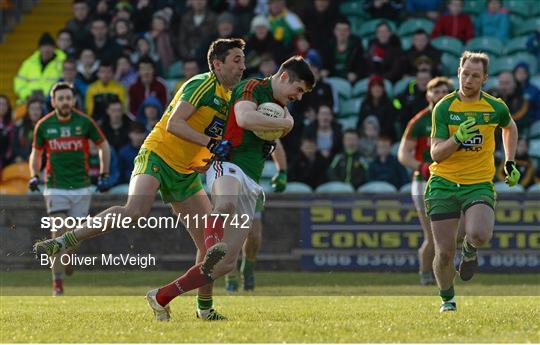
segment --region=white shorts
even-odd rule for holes
[[[262,195],[262,204],[264,204],[264,192],[262,187],[249,177],[236,165],[230,162],[224,162],[214,161],[206,173],[206,183],[209,190],[212,191],[213,184],[218,177],[225,176],[231,176],[237,179],[240,183],[240,194],[237,200],[236,214],[240,217],[247,217],[250,225],[254,218],[257,204],[257,199]]]
[[[86,217],[89,211],[91,199],[91,186],[79,189],[69,190],[50,188],[46,188],[43,194],[46,202],[47,214],[64,213],[68,216],[73,217]]]
[[[418,180],[414,177],[411,184],[411,193],[414,205],[415,205],[416,209],[421,211],[425,211],[425,209],[424,196],[427,183],[426,181]]]

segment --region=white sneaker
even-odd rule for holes
[[[148,292],[146,296],[147,301],[149,305],[152,309],[154,313],[156,321],[169,321],[170,319],[170,308],[168,304],[164,307],[160,305],[157,301],[156,297],[158,290],[159,289],[153,289]]]

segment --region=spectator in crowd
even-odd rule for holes
[[[107,104],[106,112],[107,116],[101,127],[106,138],[109,143],[117,152],[121,147],[127,143],[128,139],[128,133],[129,127],[132,121],[124,112],[122,104],[119,100],[115,100]]]
[[[39,49],[34,52],[31,56],[24,60],[14,79],[14,89],[19,102],[23,102],[32,94],[34,90],[39,90],[43,95],[47,94],[52,86],[62,75],[62,64],[66,57],[65,53],[61,50],[56,48],[54,38],[48,33],[43,33],[38,42]]]
[[[303,35],[298,35],[294,42],[294,54],[300,56],[304,57],[302,58],[307,58],[308,54],[310,56],[316,56],[320,59],[319,53],[315,49],[311,47],[311,44],[307,37]]]
[[[133,13],[134,10],[132,5],[130,3],[126,2],[117,2],[113,10],[113,23],[117,20],[126,20],[131,23],[134,22]]]
[[[108,103],[118,100],[122,103],[125,109],[127,105],[126,89],[119,83],[113,79],[114,71],[111,63],[107,61],[102,61],[97,73],[98,79],[88,87],[86,98],[86,109],[87,113],[100,123],[106,118],[106,108]]]
[[[290,159],[288,172],[288,181],[295,181],[305,183],[314,189],[327,181],[326,174],[322,173],[326,171],[328,166],[328,161],[317,148],[317,144],[313,138],[301,138],[300,153],[297,159]]]
[[[134,27],[134,32],[147,32],[150,28],[151,23],[148,19],[152,17],[153,14],[156,10],[157,3],[155,1],[147,0],[137,0],[134,6],[132,16],[132,20]]]
[[[175,37],[179,38],[175,44],[176,54],[182,60],[196,57],[197,50],[202,40],[214,31],[217,23],[217,17],[215,13],[207,9],[207,0],[191,0],[191,9],[182,16],[181,23]]]
[[[371,18],[380,18],[394,21],[398,21],[402,12],[404,5],[402,0],[369,0],[363,3],[364,10],[369,14]]]
[[[117,59],[122,55],[122,48],[112,39],[108,38],[107,22],[102,18],[99,17],[92,20],[90,30],[91,35],[87,42],[85,47],[90,49],[96,54],[96,59],[101,62],[106,61],[115,64]]]
[[[521,177],[518,183],[526,189],[530,186],[535,183],[534,179],[535,171],[535,166],[534,161],[528,154],[528,145],[526,137],[520,137],[518,141],[515,158],[516,166],[521,173]],[[504,167],[505,163],[502,159],[497,168],[496,177],[498,181],[504,181],[505,179]]]
[[[251,22],[254,16],[254,9],[256,0],[238,0],[233,3],[231,10],[233,15],[236,20],[237,31],[243,33],[248,33],[250,30]]]
[[[418,29],[413,35],[411,48],[406,53],[408,64],[407,74],[411,75],[415,75],[417,71],[417,67],[421,62],[422,58],[431,64],[433,74],[442,75],[441,52],[432,46],[428,34],[422,29]]]
[[[331,5],[331,0],[313,0],[313,4],[308,5],[305,10],[302,19],[305,24],[306,32],[308,34],[313,47],[319,51],[323,51],[329,41],[331,41],[333,37],[332,32],[334,29],[339,13]]]
[[[129,182],[134,166],[134,160],[138,153],[146,137],[147,133],[144,125],[138,122],[131,122],[128,135],[130,140],[118,151],[119,161],[119,172],[120,177],[119,179],[119,183],[124,184]]]
[[[77,74],[77,64],[75,60],[68,58],[63,62],[62,67],[62,77],[57,80],[59,82],[66,82],[70,83],[73,87],[74,94],[76,102],[75,107],[85,112],[85,96],[87,89],[88,85],[79,78]],[[51,98],[49,92],[47,95],[47,104],[51,104],[50,103]]]
[[[109,7],[109,1],[107,0],[97,0],[97,4],[95,4],[94,9],[94,16],[97,18],[102,18],[106,23],[110,23],[112,18],[111,11]]]
[[[158,11],[153,15],[152,20],[151,29],[145,35],[145,36],[152,46],[151,50],[156,52],[159,57],[163,69],[167,69],[175,60],[175,55],[172,44],[172,38],[169,29],[169,18],[164,11]]]
[[[150,132],[158,121],[159,121],[163,113],[163,108],[160,102],[155,96],[150,96],[146,98],[141,106],[138,114],[136,120],[140,122],[146,126],[146,131]]]
[[[140,60],[144,57],[149,57],[153,62],[157,72],[156,75],[163,75],[163,70],[160,58],[158,54],[153,50],[153,47],[149,39],[143,36],[141,36],[136,39],[135,43],[134,52],[130,56],[131,63],[136,66]]]
[[[41,99],[37,98],[29,98],[27,102],[27,112],[20,122],[20,123],[16,125],[12,143],[14,162],[19,162],[28,161],[32,149],[33,135],[35,126],[44,114],[44,105]]]
[[[150,58],[145,57],[140,60],[137,67],[139,77],[135,83],[129,88],[129,109],[132,114],[138,114],[140,106],[148,96],[155,96],[159,101],[163,109],[166,106],[168,95],[167,87],[162,79],[155,76],[155,71],[153,63]]]
[[[529,76],[529,66],[526,62],[521,62],[516,65],[513,72],[514,77],[519,86],[522,90],[529,103],[529,110],[526,116],[530,119],[531,122],[540,121],[540,90],[534,85],[530,83]]]
[[[280,42],[287,48],[291,48],[295,38],[300,34],[305,33],[304,25],[298,15],[291,11],[287,8],[285,0],[268,0],[270,27],[275,39]]]
[[[360,136],[359,143],[359,150],[362,156],[369,162],[373,160],[375,156],[376,152],[376,145],[380,132],[380,126],[376,116],[370,115],[365,118],[361,123],[361,127],[359,131]]]
[[[263,55],[261,58],[261,62],[259,66],[259,69],[255,77],[260,78],[267,78],[274,74],[277,70],[278,66],[272,55]]]
[[[196,59],[189,59],[185,61],[184,62],[182,66],[182,72],[183,76],[177,83],[174,90],[173,94],[177,94],[176,93],[181,87],[184,83],[194,76],[200,73],[200,68]]]
[[[251,25],[251,32],[246,42],[245,53],[247,70],[246,70],[245,75],[253,75],[257,70],[260,63],[260,57],[266,54],[272,54],[277,61],[282,61],[286,54],[285,49],[282,43],[275,40],[270,31],[270,24],[268,19],[264,16],[260,15],[253,18]]]
[[[434,38],[441,36],[450,36],[458,39],[465,43],[469,40],[474,37],[474,28],[470,17],[467,13],[462,13],[463,7],[463,0],[450,0],[448,3],[448,13],[439,17],[433,29],[432,36]]]
[[[428,102],[426,98],[427,86],[428,82],[432,79],[432,75],[429,70],[421,69],[416,72],[416,77],[408,83],[408,87],[404,90],[402,94],[398,95],[396,103],[400,109],[400,133],[405,129],[408,122],[411,118],[421,110],[428,106]]]
[[[368,90],[359,110],[359,115],[357,123],[357,130],[360,131],[365,119],[370,116],[374,116],[380,125],[380,133],[395,139],[397,138],[396,127],[398,120],[399,113],[391,99],[387,95],[382,77],[375,75],[370,78],[368,84]]]
[[[529,36],[526,43],[527,50],[536,57],[537,61],[537,66],[540,66],[540,27],[538,27],[536,31]]]
[[[359,38],[351,34],[350,21],[345,17],[340,17],[336,22],[334,28],[334,38],[328,42],[322,54],[324,67],[320,74],[324,77],[331,76],[336,76],[344,78],[353,83],[359,79],[363,78],[366,74],[366,62],[363,56],[364,52],[362,44]]]
[[[124,55],[117,60],[115,72],[114,79],[121,84],[127,89],[134,83],[137,81],[138,76],[136,70],[134,69],[128,56]]]
[[[72,32],[67,29],[61,29],[57,34],[56,39],[57,47],[64,52],[67,58],[76,58],[77,51],[76,50],[73,43],[73,36]]]
[[[396,157],[391,154],[392,140],[386,136],[380,136],[377,141],[376,148],[376,158],[369,164],[368,173],[368,181],[385,181],[395,186],[398,190],[403,185],[409,182],[409,175],[406,169],[401,165]]]
[[[77,62],[77,78],[81,80],[86,86],[86,90],[89,85],[97,80],[97,71],[99,67],[99,62],[97,61],[94,52],[90,49],[86,48],[82,49]]]
[[[338,123],[334,121],[334,115],[330,107],[326,105],[321,105],[318,109],[316,121],[305,128],[304,136],[307,137],[312,138],[316,141],[318,149],[327,160],[331,161],[336,154],[342,151],[342,132],[341,127]]]
[[[13,149],[12,145],[14,133],[14,127],[12,121],[12,110],[9,99],[6,95],[0,95],[0,171],[12,161],[13,155]]]
[[[399,38],[392,32],[390,26],[384,21],[377,25],[375,32],[375,38],[371,40],[368,46],[368,60],[369,70],[372,74],[376,74],[394,82],[400,79],[406,71],[405,67],[406,63]]]
[[[132,23],[125,19],[118,19],[113,22],[113,26],[112,35],[111,35],[118,46],[120,46],[122,50],[122,54],[131,54],[133,51],[132,43],[133,39]]]
[[[487,8],[475,21],[475,35],[478,37],[486,36],[499,38],[504,44],[510,37],[510,22],[508,10],[502,7],[501,0],[488,0],[487,4]]]
[[[343,135],[343,145],[344,149],[342,153],[337,154],[330,165],[327,173],[329,181],[338,181],[351,184],[355,189],[357,188],[366,182],[367,168],[364,158],[359,150],[359,140],[358,133],[353,129],[346,129]]]
[[[240,36],[240,35],[236,33],[235,27],[236,23],[234,16],[228,12],[222,12],[217,18],[217,30],[204,38],[202,42],[200,42],[199,46],[196,51],[196,57],[198,62],[200,66],[206,66],[207,62],[207,54],[208,48],[212,42],[220,38],[227,39]]]
[[[74,18],[70,20],[66,23],[66,29],[70,30],[73,34],[73,41],[75,45],[79,44],[87,40],[89,35],[90,25],[90,7],[87,0],[74,0],[73,3],[73,12]],[[77,46],[78,49],[82,47]]]
[[[520,135],[527,135],[529,127],[532,121],[527,115],[529,111],[529,102],[524,95],[522,89],[515,81],[512,72],[508,71],[504,71],[499,74],[498,79],[499,84],[497,92],[509,108],[511,115],[517,126]]]
[[[406,0],[406,10],[408,15],[413,16],[425,16],[432,20],[437,20],[439,14],[444,8],[444,0]]]

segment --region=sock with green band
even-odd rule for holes
[[[233,284],[237,283],[238,279],[237,281],[236,271],[232,271],[234,272],[228,273],[225,277],[225,283],[227,284],[231,283]]]
[[[241,269],[240,267],[243,276],[249,276],[253,275],[255,270],[256,264],[256,260],[251,261],[246,259],[245,257],[242,258]]]
[[[197,297],[197,308],[200,310],[208,310],[212,308],[213,306],[213,299],[212,295],[200,294],[198,294]]]
[[[474,258],[477,254],[477,250],[473,245],[468,242],[466,238],[463,240],[462,247],[462,255],[468,258]]]
[[[440,290],[439,294],[443,302],[448,302],[453,301],[454,297],[454,288],[452,285],[449,289],[445,290]]]
[[[62,244],[65,249],[69,249],[77,246],[79,243],[73,231],[68,231],[57,240]]]

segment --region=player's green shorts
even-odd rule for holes
[[[489,182],[485,182],[474,184],[458,184],[448,180],[439,176],[432,176],[428,181],[425,193],[425,203],[427,215],[434,221],[455,218],[459,218],[462,212],[464,213],[469,207],[478,204],[485,204],[494,209],[496,199],[496,195],[493,183]]]
[[[132,177],[141,174],[147,174],[155,177],[160,182],[160,186],[159,190],[162,200],[166,203],[177,201],[182,201],[197,193],[203,186],[200,174],[196,173],[188,174],[183,174],[178,172],[172,168],[155,153],[145,148],[141,148],[134,161],[134,168],[132,173]]]

